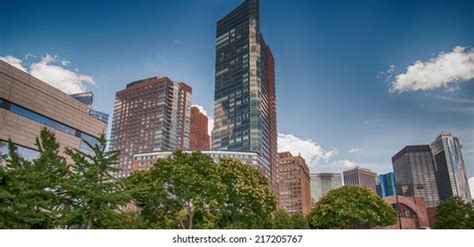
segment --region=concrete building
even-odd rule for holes
[[[261,162],[260,157],[256,152],[230,151],[221,151],[209,150],[205,150],[200,152],[209,156],[217,163],[224,158],[238,159],[241,163],[253,166],[257,168],[259,167],[259,163]],[[163,159],[167,158],[171,156],[173,152],[169,151],[165,151],[161,152],[155,152],[136,154],[134,156],[132,164],[132,171],[138,170],[147,169],[151,167],[155,164],[158,159]],[[192,151],[188,150],[182,152],[186,153],[192,153]]]
[[[462,147],[458,138],[449,133],[443,132],[431,144],[431,150],[433,155],[435,166],[435,174],[439,197],[441,201],[449,199],[450,197],[457,196],[461,197],[464,201],[470,203],[472,200],[463,156],[461,151]]]
[[[276,108],[275,78],[274,59],[271,50],[266,44],[260,31],[259,0],[246,0],[217,22],[216,41],[214,115],[215,125],[212,135],[212,146],[214,150],[251,151],[257,152],[261,157],[262,162],[260,170],[270,181],[273,190],[278,196],[278,168]]]
[[[97,142],[98,137],[106,132],[107,124],[92,117],[88,113],[88,106],[82,103],[65,93],[1,60],[0,63],[0,154],[7,154],[6,143],[10,138],[18,148],[19,154],[30,160],[37,157],[39,153],[35,144],[35,140],[39,135],[42,128],[46,127],[54,133],[60,145],[60,155],[64,157],[70,161],[68,157],[64,152],[65,147],[74,148],[87,152],[89,148],[85,145],[85,141],[93,144]]]
[[[200,112],[199,108],[195,106],[191,106],[191,120],[190,135],[190,139],[189,144],[190,150],[210,150],[210,137],[208,133],[208,117],[204,113]]]
[[[376,178],[377,174],[374,172],[368,169],[357,167],[354,168],[349,170],[343,171],[344,183],[344,185],[348,186],[352,185],[370,189],[371,190],[375,193],[376,193]]]
[[[132,165],[133,155],[140,153],[160,151],[173,151],[177,149],[185,150],[189,149],[191,95],[192,91],[191,87],[184,83],[175,83],[167,77],[152,77],[146,79],[135,81],[127,84],[126,88],[121,90],[116,93],[110,144],[111,149],[121,151],[119,158],[119,167],[121,171],[115,175],[120,177],[129,175]]]
[[[343,185],[342,181],[342,177],[341,173],[312,173],[314,174],[310,174],[310,187],[312,202],[314,203],[318,201],[324,195],[331,190],[334,189],[341,187]]]
[[[436,207],[439,203],[438,190],[437,190],[433,160],[430,147],[429,145],[412,145],[405,147],[392,157],[392,162],[396,180],[397,187],[399,195],[406,196],[424,197],[427,207]]]
[[[384,198],[385,197],[396,195],[397,190],[396,189],[396,182],[394,172],[389,172],[391,173],[382,174],[378,175],[376,181],[376,185],[377,193],[380,197]]]
[[[292,156],[290,152],[279,153],[279,175],[280,179],[279,184],[279,203],[280,207],[284,208],[290,213],[301,213],[305,215],[309,214],[312,206],[310,187],[310,179],[309,170],[304,159],[300,156]]]

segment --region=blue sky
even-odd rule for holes
[[[474,85],[473,81],[474,1],[319,1],[261,0],[261,30],[276,59],[278,128],[280,135],[280,146],[302,154],[307,160],[313,172],[340,171],[356,164],[380,172],[391,172],[391,157],[407,144],[430,144],[441,130],[449,131],[460,138],[469,175],[474,177]],[[13,1],[3,2],[0,11],[0,56],[22,66],[25,70],[65,90],[90,89],[96,94],[95,107],[112,115],[114,93],[131,81],[156,75],[167,76],[174,80],[188,82],[193,88],[193,103],[203,106],[211,117],[213,111],[215,30],[217,20],[239,4],[242,0],[122,1]],[[51,70],[65,77],[61,80],[49,79]],[[460,62],[465,66],[454,66],[455,70],[446,70],[446,64],[456,64]],[[388,91],[394,84],[400,86],[393,92]]]

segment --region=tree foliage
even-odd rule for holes
[[[63,224],[68,227],[89,229],[94,228],[108,228],[107,222],[111,218],[116,217],[117,212],[128,202],[129,198],[122,181],[113,177],[113,173],[117,171],[118,151],[105,151],[106,147],[106,141],[103,135],[98,140],[98,144],[94,145],[86,142],[86,144],[91,151],[91,154],[75,149],[66,149],[66,154],[70,156],[73,161],[70,168],[70,178],[67,184],[67,197],[70,206],[67,209],[64,219]]]
[[[306,218],[303,214],[299,213],[288,213],[285,209],[281,208],[280,208],[275,211],[274,216],[274,228],[277,229],[307,229],[309,228],[308,223]]]
[[[217,166],[221,182],[225,185],[224,196],[224,202],[220,208],[220,215],[219,228],[226,228],[247,229],[268,228],[272,228],[272,215],[276,208],[276,200],[270,188],[268,181],[256,168],[243,164],[237,160],[233,159],[222,159]]]
[[[52,228],[56,226],[64,214],[65,201],[63,200],[64,188],[64,184],[68,176],[68,170],[66,162],[58,155],[59,151],[59,147],[54,134],[45,128],[40,132],[40,136],[36,140],[36,145],[40,155],[37,159],[30,161],[24,159],[16,152],[16,148],[10,140],[8,146],[9,152],[6,158],[6,163],[4,167],[0,167],[0,228]]]
[[[188,154],[176,150],[170,158],[158,160],[155,166],[145,171],[134,172],[127,180],[134,204],[140,209],[139,213],[146,222],[146,228],[181,228],[185,229],[196,228],[272,228],[272,215],[276,207],[275,199],[270,189],[267,179],[260,174],[255,168],[242,164],[238,160],[224,159],[217,165],[210,157],[199,152]]]
[[[366,229],[378,226],[384,226],[391,225],[396,223],[396,213],[394,209],[373,192],[365,188],[353,186],[345,186],[329,192],[320,199],[315,205],[311,212],[309,220],[309,224],[311,228],[324,229],[338,228],[349,229]]]
[[[459,197],[453,197],[449,199],[440,203],[437,208],[437,213],[434,220],[434,227],[438,229],[474,229],[474,209],[471,203],[466,203]]]
[[[199,152],[195,152],[191,154],[186,154],[180,151],[176,151],[170,158],[158,160],[155,166],[146,171],[140,171],[133,174],[129,177],[127,183],[129,186],[134,203],[140,208],[140,212],[148,222],[148,227],[159,228],[181,228],[185,229],[200,228],[215,228],[217,220],[219,217],[219,205],[221,205],[224,198],[223,196],[224,186],[221,182],[217,167],[210,157]]]

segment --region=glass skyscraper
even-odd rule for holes
[[[431,148],[435,165],[435,173],[439,196],[440,200],[446,200],[453,196],[459,196],[466,202],[471,203],[471,196],[464,162],[461,150],[462,147],[458,138],[449,133],[441,133],[431,145]]]
[[[328,192],[333,189],[339,188],[343,185],[342,182],[342,177],[341,173],[314,173],[310,174],[310,186],[312,201],[315,202],[319,201],[320,198]]]
[[[377,194],[382,197],[386,197],[395,195],[396,191],[396,184],[394,172],[390,172],[390,173],[378,175],[377,178]]]
[[[398,194],[404,196],[411,196],[424,197],[427,207],[433,207],[438,205],[439,199],[434,169],[434,165],[430,147],[429,145],[413,145],[405,147],[392,157],[392,163],[396,181],[396,186]]]
[[[214,109],[215,125],[212,135],[212,148],[217,150],[252,151],[259,153],[261,162],[258,166],[259,170],[270,179],[273,190],[278,194],[278,164],[276,120],[276,106],[274,60],[271,50],[266,44],[260,32],[259,19],[259,0],[247,0],[218,21],[216,37],[215,92],[215,100]]]

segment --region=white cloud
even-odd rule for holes
[[[77,93],[87,91],[87,86],[95,84],[92,76],[79,73],[77,69],[73,71],[66,67],[70,62],[64,59],[58,59],[58,57],[47,54],[37,62],[32,62],[27,70],[23,65],[23,61],[20,59],[12,56],[0,57],[0,59],[5,61],[39,79],[64,92],[68,94]],[[25,55],[25,58],[35,58],[35,56],[29,53]]]
[[[474,99],[457,98],[441,96],[435,96],[435,98],[446,101],[452,102],[459,103],[474,104]]]
[[[377,79],[381,79],[386,78],[384,79],[387,83],[393,76],[394,71],[395,73],[395,65],[391,64],[393,65],[388,66],[390,67],[385,71],[381,72],[377,75]]]
[[[465,82],[474,79],[474,50],[469,50],[461,46],[457,46],[449,53],[442,52],[428,61],[424,62],[418,60],[414,64],[407,67],[406,73],[397,75],[391,85],[389,92],[393,93],[397,92],[400,93],[411,91],[425,91],[443,87],[450,91],[455,91],[457,83]],[[453,89],[448,88],[453,87]]]
[[[212,135],[212,131],[214,128],[214,118],[212,117],[208,117],[208,133],[211,137]]]
[[[46,53],[46,56],[42,57],[40,61],[31,65],[29,73],[33,76],[38,78],[64,92],[69,94],[82,92],[86,91],[89,84],[94,84],[93,77],[76,72],[55,64],[57,61],[57,57]],[[65,60],[59,62],[63,64]]]
[[[27,72],[26,68],[22,65],[22,60],[13,56],[9,55],[7,56],[0,56],[0,60],[4,61],[23,71]]]
[[[327,162],[330,158],[337,154],[337,149],[327,150],[321,147],[321,146],[310,139],[302,139],[291,134],[278,133],[278,148],[279,152],[289,151],[294,155],[301,153],[301,155],[309,166],[315,166],[319,161],[323,161]]]
[[[349,153],[358,153],[360,150],[357,148],[353,148],[349,150]]]
[[[472,196],[474,199],[474,177],[470,177],[472,178],[468,178],[470,179],[468,180],[471,194],[471,198]]]
[[[359,166],[359,164],[353,161],[345,159],[341,160],[339,160],[331,162],[330,164],[331,166],[340,167],[347,169],[353,168],[357,166]]]

